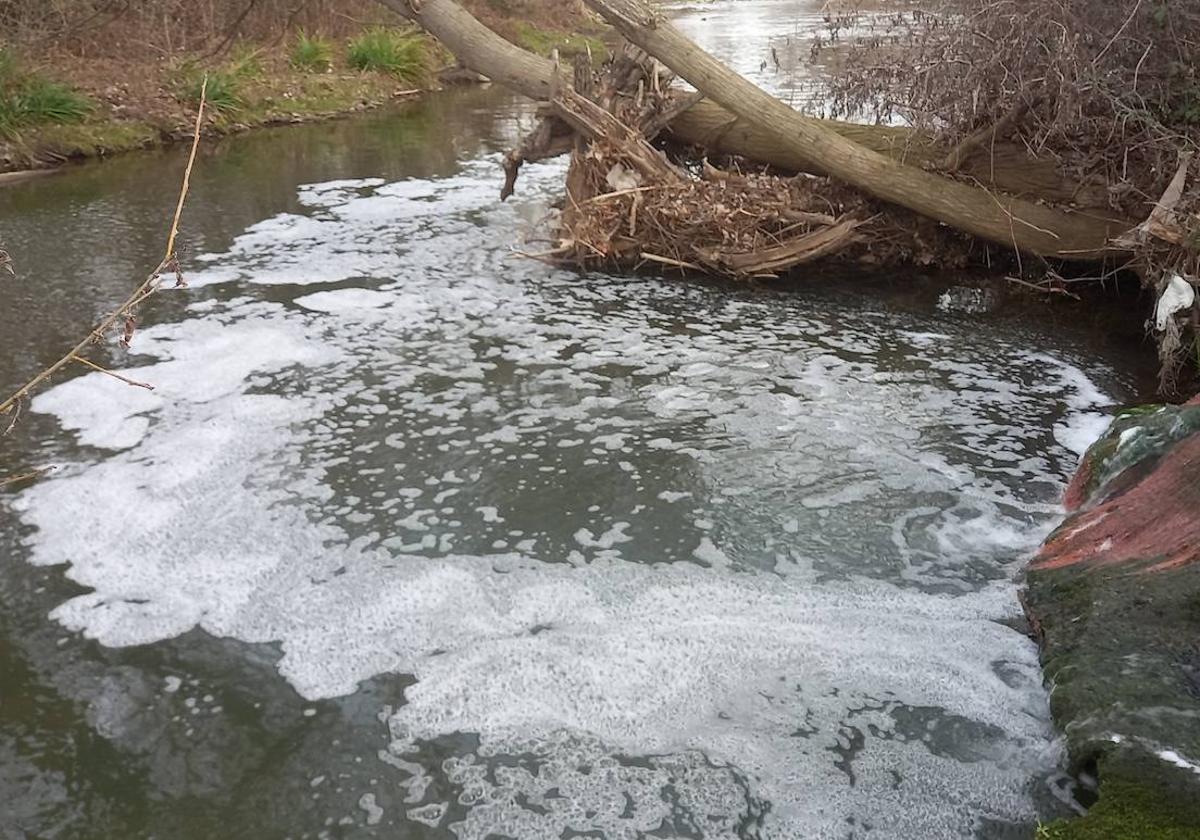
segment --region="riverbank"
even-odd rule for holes
[[[84,61],[63,76],[81,80],[76,87],[94,104],[85,118],[66,122],[47,121],[20,129],[0,143],[0,172],[50,168],[73,161],[168,145],[191,136],[196,106],[188,97],[173,92],[169,78],[175,70],[168,67],[146,67],[135,62]],[[283,65],[262,71],[249,79],[232,107],[209,108],[202,131],[205,137],[223,136],[264,126],[313,121],[350,115],[416,96],[428,88],[427,83],[414,87],[382,73],[333,72],[317,74],[302,73]]]
[[[1088,812],[1082,819],[1045,826],[1039,840],[1187,840],[1200,834],[1200,727],[1194,724],[1200,687],[1200,654],[1195,643],[1200,631],[1200,536],[1194,510],[1200,499],[1195,474],[1200,465],[1200,404],[1194,401],[1185,407],[1149,406],[1120,413],[1106,434],[1091,447],[1065,497],[1070,516],[1046,543],[1029,568],[1025,604],[1040,643],[1046,678],[1052,684],[1051,711],[1066,740],[1072,773],[1082,781]]]
[[[470,74],[456,73],[453,58],[431,39],[414,30],[393,25],[399,18],[387,15],[364,22],[356,33],[336,38],[294,30],[269,40],[238,41],[215,57],[196,50],[182,50],[166,54],[135,51],[119,56],[50,48],[13,50],[0,39],[0,78],[9,92],[0,97],[0,174],[51,168],[70,162],[168,145],[192,136],[201,83],[207,76],[209,105],[202,130],[205,137],[218,137],[267,126],[335,119],[405,101],[445,85],[476,79]],[[565,54],[587,49],[604,53],[603,28],[586,17],[563,8],[504,13],[486,3],[495,29],[526,49],[547,55],[556,49]]]

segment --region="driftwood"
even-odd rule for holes
[[[498,36],[453,0],[377,0],[384,5],[417,24],[447,47],[464,66],[536,101],[549,100],[555,72],[554,62],[522,49]],[[708,98],[697,98],[671,118],[665,129],[680,143],[706,149],[710,154],[737,156],[792,173],[830,174],[823,162],[779,139],[754,119],[745,120]],[[962,176],[1000,193],[1058,203],[1069,203],[1097,209],[1080,212],[1100,216],[1092,221],[1094,230],[1107,230],[1103,210],[1104,190],[1086,188],[1059,173],[1052,163],[1035,159],[1018,146],[998,142],[986,149],[974,148],[959,167]],[[796,115],[797,119],[843,136],[862,147],[915,167],[935,167],[947,157],[947,151],[925,136],[903,127],[863,125]]]
[[[1128,227],[1128,223],[1103,219],[1006,196],[937,175],[886,156],[814,120],[805,117],[734,72],[686,38],[657,9],[644,0],[585,0],[588,6],[601,15],[623,35],[684,78],[708,97],[805,159],[813,162],[836,178],[871,195],[986,240],[1032,254],[1073,259],[1098,259],[1120,252],[1111,240]]]
[[[451,0],[379,0],[437,37],[464,65],[548,105],[541,128],[507,158],[504,196],[511,194],[521,162],[570,149],[570,132],[590,139],[593,148],[609,150],[592,160],[630,167],[658,189],[671,184],[670,164],[648,143],[664,125],[676,140],[708,149],[734,152],[751,162],[830,176],[868,196],[926,217],[947,227],[1020,252],[1065,259],[1094,260],[1126,253],[1114,240],[1131,227],[1129,222],[1050,205],[1053,196],[1019,197],[1023,189],[1004,192],[980,178],[970,183],[922,169],[952,160],[955,168],[962,167],[986,145],[982,142],[949,152],[932,148],[906,129],[857,125],[807,118],[726,67],[676,30],[659,10],[644,0],[584,0],[634,45],[693,85],[702,97],[662,96],[657,70],[647,74],[631,64],[628,79],[610,73],[609,94],[636,81],[639,103],[648,87],[661,98],[650,119],[639,113],[615,115],[614,98],[593,100],[575,91],[555,60],[540,58],[502,39]],[[731,258],[723,249],[705,249],[702,236],[692,254],[656,254],[664,264],[701,265],[732,274],[773,272],[853,242],[862,234],[862,218],[837,218],[832,225],[803,224],[786,230],[791,236]],[[637,250],[636,222],[643,195],[633,193],[624,236],[615,227],[604,236],[575,236],[575,246],[607,259]],[[576,206],[607,191],[626,192],[604,184],[605,174],[585,174],[576,148],[567,195]],[[778,228],[754,226],[740,241],[756,241],[759,234],[778,237]],[[1003,178],[993,150],[986,163],[995,186]],[[579,214],[568,214],[568,228],[589,229]],[[666,240],[673,243],[678,225],[664,219]],[[592,75],[577,68],[573,82],[582,86]],[[1050,191],[1062,185],[1051,180]]]
[[[790,178],[761,174],[747,175],[707,171],[703,179],[681,174],[666,162],[643,156],[646,147],[614,131],[598,132],[585,151],[573,153],[567,180],[568,200],[561,217],[560,246],[552,255],[560,261],[586,265],[635,267],[648,261],[661,267],[696,270],[735,278],[773,277],[806,262],[842,253],[860,242],[859,229],[878,221],[856,207],[834,214],[799,210],[808,207],[830,207],[822,191],[827,182],[807,175]]]
[[[548,139],[569,132],[577,139],[567,177],[567,200],[558,224],[559,247],[536,258],[579,265],[633,267],[649,263],[664,269],[691,269],[738,278],[774,277],[802,263],[843,253],[860,243],[880,239],[882,215],[866,207],[859,193],[835,214],[828,179],[807,175],[787,177],[776,174],[722,171],[705,162],[697,174],[676,164],[647,140],[695,97],[672,89],[657,62],[636,47],[626,47],[597,77],[586,58],[575,67],[574,88],[557,85],[539,126],[505,162],[509,175],[503,192],[510,195],[515,172],[514,163],[529,156],[531,149],[548,148]]]

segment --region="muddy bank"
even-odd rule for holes
[[[1041,640],[1046,677],[1052,683],[1051,710],[1066,737],[1072,768],[1099,798],[1085,818],[1044,828],[1046,838],[1194,838],[1200,835],[1200,551],[1200,520],[1194,514],[1200,502],[1200,403],[1183,406],[1157,406],[1124,411],[1088,453],[1066,496],[1070,516],[1046,542],[1028,573],[1027,609]]]
[[[79,43],[49,38],[27,43],[0,27],[0,91],[11,90],[0,99],[0,174],[52,168],[68,162],[169,145],[191,138],[201,83],[208,77],[208,112],[203,129],[205,137],[222,137],[262,127],[336,119],[406,101],[442,87],[487,81],[463,69],[437,43],[405,27],[403,20],[381,4],[370,4],[371,13],[345,32],[304,31],[285,24],[216,46],[198,39],[167,51],[135,43],[122,47],[123,41],[104,30]],[[572,8],[520,4],[508,9],[483,3],[495,30],[525,49],[548,56],[555,49],[566,55],[582,50],[605,54],[604,29]],[[55,108],[6,121],[5,103],[34,100],[48,89],[63,99]],[[374,37],[404,45],[397,56],[355,43]]]
[[[128,62],[80,62],[78,87],[95,104],[90,114],[82,122],[33,124],[0,141],[0,173],[52,168],[69,162],[170,145],[191,137],[196,105],[174,96],[163,76],[170,71]],[[415,87],[384,75],[348,73],[309,75],[292,72],[283,66],[254,80],[253,87],[236,109],[209,112],[203,131],[205,137],[221,137],[261,127],[344,117],[414,98],[429,88],[429,83]]]

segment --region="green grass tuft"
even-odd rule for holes
[[[310,72],[326,72],[331,68],[333,60],[333,46],[328,40],[318,36],[310,36],[301,29],[297,35],[290,54],[290,63],[294,69]]]
[[[82,121],[92,111],[93,105],[89,99],[69,86],[50,80],[38,74],[23,72],[14,58],[4,50],[0,50],[0,135],[11,137],[21,128],[46,123],[70,123]]]
[[[240,73],[236,65],[231,69],[206,69],[194,60],[188,60],[179,65],[173,73],[173,85],[177,97],[183,101],[193,105],[198,105],[207,77],[207,88],[205,92],[207,106],[213,113],[224,116],[236,113],[244,108],[244,100],[241,93],[241,86],[245,75]]]
[[[226,66],[227,72],[239,80],[252,80],[264,77],[265,69],[262,63],[263,50],[248,44],[239,43],[232,51]]]
[[[362,71],[374,71],[388,73],[410,83],[419,83],[429,76],[431,69],[431,52],[425,40],[418,35],[382,28],[376,28],[367,31],[350,42],[347,51],[347,60],[350,67]]]

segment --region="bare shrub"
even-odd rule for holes
[[[861,0],[851,0],[828,13],[825,34],[812,45],[813,60],[827,61],[828,46],[837,40],[837,70],[829,85],[835,114],[869,115],[880,121],[900,119],[939,138],[952,151],[1006,140],[1023,145],[1033,157],[1052,161],[1092,196],[1099,194],[1108,211],[1139,226],[1126,238],[1137,256],[1132,264],[1148,287],[1160,289],[1173,274],[1200,278],[1200,180],[1194,171],[1200,148],[1200,4],[1191,0],[928,0],[920,6],[905,0],[866,7]],[[1169,386],[1180,361],[1198,346],[1195,330],[1181,343],[1176,332],[1160,335],[1165,385]],[[945,170],[955,170],[956,151],[942,163]]]
[[[1146,218],[1176,172],[1181,153],[1200,149],[1200,4],[1178,0],[933,0],[933,9],[873,17],[875,31],[855,41],[831,85],[837,112],[871,111],[880,119],[898,116],[954,146],[980,130],[1006,122],[1009,138],[1023,143],[1034,156],[1052,158],[1082,181],[1098,181],[1108,186],[1110,207],[1138,220]],[[1192,184],[1179,208],[1200,202],[1200,186]]]

